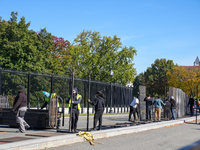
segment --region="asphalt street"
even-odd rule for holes
[[[112,149],[119,150],[123,149],[130,150],[134,149],[141,150],[173,150],[180,149],[185,147],[195,142],[200,141],[200,125],[198,124],[199,125],[192,123],[184,123],[186,124],[169,127],[141,132],[137,133],[118,136],[110,138],[95,140],[98,142],[104,143],[104,145],[100,144],[96,144],[93,146],[89,144],[89,142],[76,143],[74,144],[59,147],[53,148],[48,149],[50,150],[64,150],[68,149],[79,150],[114,150]]]

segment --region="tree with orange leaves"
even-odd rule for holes
[[[172,72],[168,72],[167,75],[169,86],[170,86],[182,89],[183,91],[189,95],[197,93],[196,92],[198,86],[199,89],[197,90],[200,90],[200,78],[199,80],[200,74],[200,68],[198,67],[191,67],[187,68],[182,66],[178,66],[173,68]]]

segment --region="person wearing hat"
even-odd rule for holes
[[[96,125],[97,125],[97,121],[99,121],[99,126],[98,130],[101,130],[102,124],[102,117],[104,110],[105,106],[105,102],[104,95],[101,91],[98,91],[96,94],[96,99],[95,97],[94,101],[90,101],[90,99],[88,99],[88,101],[91,105],[95,106],[95,111],[94,118],[93,129],[96,130],[97,130]]]
[[[177,106],[176,101],[175,101],[173,96],[170,97],[171,109],[172,115],[172,119],[175,120],[175,111],[177,108]]]
[[[81,105],[80,105],[82,97],[79,93],[78,95],[78,91],[77,88],[74,88],[73,91],[73,96],[69,95],[68,100],[67,98],[67,103],[70,103],[68,104],[69,112],[72,108],[72,116],[71,127],[71,131],[74,132],[78,132],[77,129],[77,125],[79,114],[80,108],[81,110]],[[71,105],[72,102],[72,107]]]
[[[16,114],[16,122],[19,128],[19,131],[23,133],[25,132],[27,128],[31,128],[30,127],[24,119],[25,114],[27,110],[27,95],[25,91],[23,86],[19,86],[18,89],[18,94],[15,99],[13,104],[13,108],[10,110]]]
[[[192,94],[191,96],[190,94],[190,98],[187,106],[189,107],[190,106],[191,117],[194,116],[194,105],[195,101]]]

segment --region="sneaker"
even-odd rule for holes
[[[134,119],[134,121],[138,121],[138,119]]]
[[[78,130],[75,129],[74,132],[78,133]]]
[[[25,128],[26,129],[30,128],[30,126],[28,125],[26,125]]]
[[[134,121],[131,119],[127,120],[130,121]]]
[[[72,129],[71,131],[73,134],[74,130],[74,129]]]

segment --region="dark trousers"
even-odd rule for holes
[[[170,109],[165,109],[165,113],[164,118],[165,118],[169,119],[171,111]]]
[[[190,106],[191,117],[192,116],[194,116],[194,110],[193,106]]]
[[[135,114],[136,112],[139,119],[139,113],[137,107],[135,108],[132,106],[130,106],[130,108],[129,119],[131,119],[131,117],[132,113],[135,120],[136,118],[136,116]]]
[[[95,110],[94,119],[94,124],[93,125],[94,129],[96,129],[97,121],[99,121],[99,129],[101,129],[102,123],[102,117],[104,110],[97,110],[96,112]]]
[[[146,118],[147,120],[151,120],[151,110],[152,108],[151,107],[147,107],[146,110]]]
[[[79,110],[72,109],[72,116],[71,129],[77,130],[75,129],[77,129],[77,125],[79,114]]]

